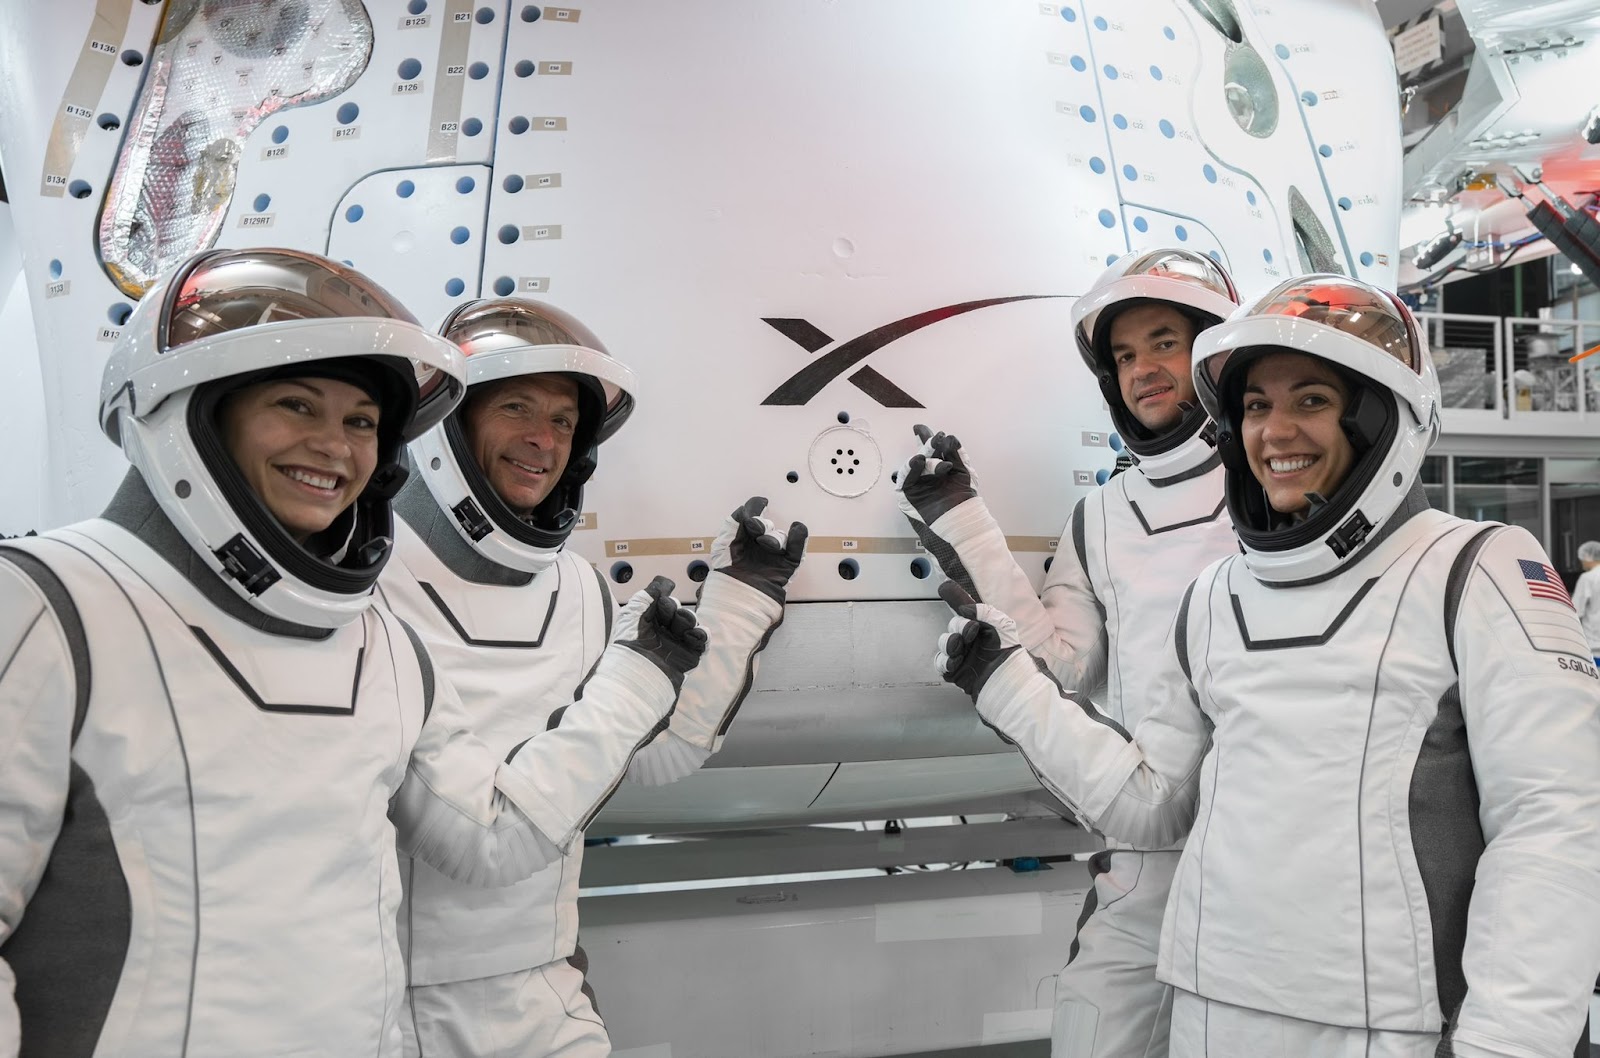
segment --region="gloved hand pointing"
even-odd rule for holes
[[[976,702],[985,682],[1021,645],[1016,626],[1011,618],[994,607],[975,601],[959,584],[947,580],[940,586],[939,595],[955,612],[949,623],[947,632],[941,636],[934,663],[942,678],[966,691]]]
[[[809,529],[801,522],[793,522],[786,532],[761,515],[767,504],[766,498],[757,496],[749,499],[729,516],[712,548],[711,569],[732,577],[758,590],[782,604],[786,598],[786,584],[802,560]]]
[[[669,579],[658,575],[641,591],[634,594],[620,613],[614,645],[633,650],[643,655],[659,668],[671,682],[675,692],[681,691],[685,676],[698,664],[707,647],[707,634],[697,623],[694,613],[684,608],[670,595],[676,585]]]

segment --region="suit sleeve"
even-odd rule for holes
[[[74,667],[64,635],[46,599],[30,579],[11,564],[0,559],[0,946],[11,937],[40,881],[62,823],[70,777],[71,729],[74,713]],[[0,1058],[15,1058],[20,1048],[20,1021],[14,997],[16,981],[10,967],[0,959]]]
[[[1469,910],[1463,967],[1468,989],[1452,1036],[1459,1056],[1569,1056],[1582,1031],[1600,962],[1600,682],[1573,609],[1559,600],[1536,594],[1540,582],[1527,579],[1549,560],[1528,532],[1513,526],[1496,534],[1483,548],[1467,582],[1454,634],[1462,709],[1480,800],[1479,817],[1487,847],[1478,863]]]
[[[1041,595],[1035,594],[1028,579],[1014,559],[1004,535],[980,497],[959,504],[929,527],[931,534],[953,550],[980,599],[1013,617],[1024,649],[1042,660],[1066,690],[1090,693],[1105,682],[1108,646],[1104,610],[1096,596],[1074,542],[1074,525],[1081,525],[1085,500],[1081,501],[1060,537]]]
[[[1171,845],[1188,833],[1196,813],[1200,765],[1210,745],[1210,727],[1179,657],[1179,641],[1174,631],[1160,659],[1153,707],[1132,733],[1099,712],[1086,696],[1062,689],[1040,660],[1020,650],[1013,653],[982,686],[976,703],[980,713],[1005,739],[1015,743],[1043,784],[1097,830],[1114,839],[1151,849]],[[1186,605],[1178,618],[1190,621]]]
[[[459,697],[442,672],[437,675],[433,704],[411,756],[408,774],[390,805],[400,849],[459,881],[490,887],[518,882],[566,853],[614,791],[636,750],[660,731],[677,695],[669,679],[646,656],[620,645],[606,650],[570,705],[553,714],[550,726],[521,743],[501,762],[474,736]]]
[[[783,619],[783,606],[777,600],[735,578],[714,570],[708,576],[695,614],[708,635],[707,651],[695,668],[687,676],[667,729],[637,753],[628,771],[628,779],[642,785],[661,785],[676,781],[695,771],[720,747],[729,724],[749,692],[755,677],[759,654]]]

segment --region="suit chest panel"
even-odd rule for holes
[[[417,561],[410,551],[404,553],[410,575],[385,580],[385,593],[398,614],[414,626],[424,640],[437,668],[453,683],[473,721],[475,731],[493,751],[507,750],[545,726],[551,713],[567,704],[604,646],[604,622],[596,579],[579,561],[566,555],[522,587],[466,583],[437,562]]]

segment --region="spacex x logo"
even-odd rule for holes
[[[979,309],[1016,302],[1060,297],[1065,295],[1023,295],[972,301],[933,309],[888,324],[836,345],[833,339],[807,320],[795,318],[767,318],[763,320],[809,353],[816,353],[831,345],[831,349],[786,380],[763,401],[763,405],[804,406],[827,385],[885,345],[937,322]],[[923,408],[923,404],[870,366],[863,366],[848,376],[848,381],[882,405],[891,408]]]

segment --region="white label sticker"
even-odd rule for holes
[[[271,160],[284,158],[286,156],[288,147],[281,145],[264,148],[260,157],[264,160]]]
[[[121,333],[120,328],[102,326],[98,330],[97,337],[97,341],[107,343],[112,343],[119,339]]]
[[[1394,37],[1393,42],[1397,74],[1404,75],[1442,58],[1442,20],[1436,17],[1426,19]]]
[[[399,29],[410,29],[425,28],[430,24],[431,16],[425,15],[402,17],[399,23]]]
[[[627,554],[630,550],[630,543],[626,541],[617,541],[613,543],[612,548],[614,554]]]
[[[66,280],[59,280],[45,284],[45,297],[48,299],[64,296],[70,293],[70,281]]]
[[[689,550],[693,553],[703,552],[706,547],[705,540],[691,540],[689,543]]]
[[[845,538],[840,540],[840,546],[842,551],[854,551],[859,549],[859,544],[858,540]]]
[[[64,187],[68,184],[67,176],[47,173],[44,176],[44,184],[49,187]]]
[[[67,114],[75,117],[87,120],[93,116],[93,112],[88,108],[69,103],[64,105],[64,109]]]
[[[393,85],[392,94],[397,95],[413,95],[420,94],[423,90],[423,82],[419,80],[397,82]]]
[[[270,213],[259,213],[257,214],[248,214],[240,218],[239,227],[244,228],[269,228],[273,226],[276,214]]]
[[[453,64],[446,67],[445,72],[446,76],[461,76],[465,74],[466,68],[465,64]]]
[[[89,51],[105,55],[116,55],[116,49],[115,45],[102,41],[91,39],[88,44]]]
[[[520,277],[519,282],[520,289],[525,292],[547,292],[549,282],[548,277]]]
[[[332,138],[335,140],[352,140],[360,138],[360,125],[350,125],[352,126],[340,127],[333,129]]]

